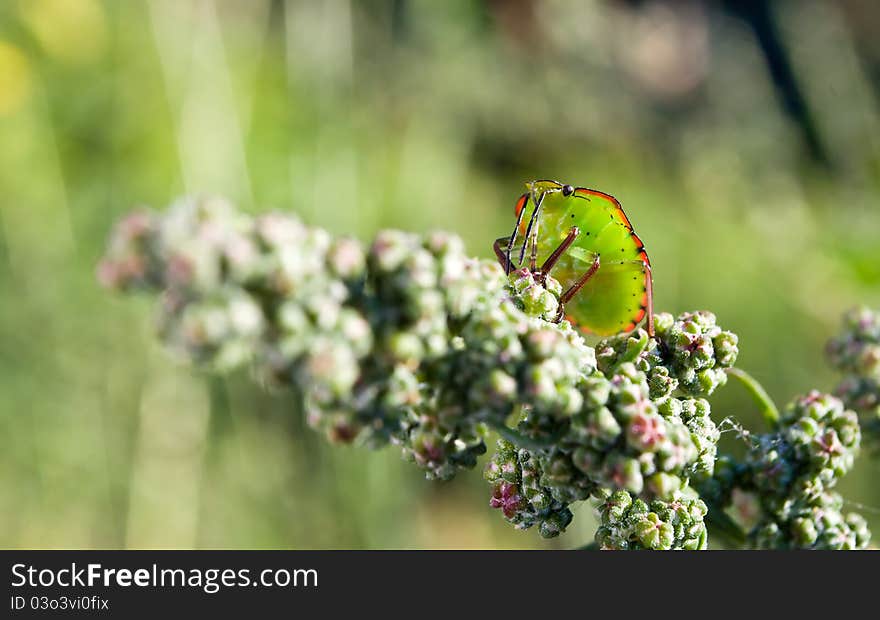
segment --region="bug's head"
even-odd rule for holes
[[[526,183],[527,189],[534,195],[561,193],[566,196],[570,196],[574,191],[574,187],[552,180],[537,180]]]

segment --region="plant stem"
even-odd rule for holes
[[[490,426],[504,439],[520,447],[533,451],[542,450],[552,447],[557,438],[553,437],[544,440],[528,437],[502,423],[491,423]]]
[[[758,406],[767,424],[773,429],[778,422],[780,415],[777,407],[766,391],[756,379],[743,370],[736,368],[727,368],[725,373],[735,378],[744,386]]]
[[[709,531],[710,538],[717,538],[722,540],[728,547],[733,549],[742,548],[747,539],[746,535],[742,530],[721,507],[714,505],[710,505],[706,520]]]
[[[225,378],[217,374],[206,376],[206,381],[209,399],[209,415],[204,440],[205,444],[201,459],[198,483],[196,541],[197,547],[202,548],[211,546],[205,527],[206,516],[210,511],[211,489],[211,474],[216,465],[219,447],[219,442],[222,435],[227,432],[232,421],[229,396]]]

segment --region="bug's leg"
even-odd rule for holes
[[[530,247],[531,251],[530,252],[529,268],[530,272],[535,273],[537,269],[537,246],[539,231],[540,222],[539,221],[535,223],[535,228]]]
[[[543,281],[551,271],[555,265],[562,256],[574,242],[580,234],[578,226],[572,226],[569,231],[566,237],[544,262],[540,268],[540,273]]]
[[[511,255],[528,202],[530,194],[527,192],[520,196],[517,202],[516,209],[516,213],[517,217],[515,226],[510,236],[507,244],[505,261],[501,264],[505,269],[505,273],[509,275],[512,266]]]
[[[564,303],[559,302],[557,314],[554,318],[553,323],[557,324],[561,322],[565,315]]]
[[[505,271],[508,276],[511,270],[510,257],[510,248],[506,252],[502,245],[509,245],[509,238],[503,237],[495,240],[493,244],[493,250],[495,253],[499,263]]]
[[[580,276],[577,281],[562,294],[559,300],[559,309],[554,322],[561,322],[564,316],[564,307],[595,274],[598,270],[600,266],[600,258],[597,254],[591,265],[585,273]]]
[[[525,241],[521,249],[518,261],[518,265],[522,265],[529,242],[532,238],[532,232],[538,220],[538,216],[540,212],[545,194],[543,192],[537,200],[533,199],[535,206],[527,227],[525,238]],[[537,238],[535,238],[533,243],[537,244]]]

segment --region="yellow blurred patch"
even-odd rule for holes
[[[31,91],[31,73],[28,61],[24,54],[15,46],[0,40],[0,116],[9,115],[18,110],[27,99]]]
[[[104,51],[107,37],[105,15],[102,7],[97,0],[27,0],[19,4],[21,16],[48,55],[59,60],[73,64],[85,64],[96,60]]]

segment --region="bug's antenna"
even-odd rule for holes
[[[509,238],[506,250],[506,255],[505,272],[509,276],[512,265],[511,260],[511,255],[528,202],[530,195],[529,191],[520,197],[517,202],[517,217],[515,226],[512,233]]]

